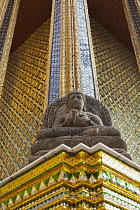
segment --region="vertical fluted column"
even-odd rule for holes
[[[73,56],[73,31],[72,26],[73,26],[72,9],[71,0],[67,0],[69,1],[66,1],[67,6],[66,15],[67,22],[65,27],[66,27],[67,34],[66,37],[66,41],[67,45],[65,51],[66,49],[66,64],[67,80],[64,82],[66,83],[68,82],[67,88],[65,94],[66,94],[74,89],[74,73]]]
[[[76,21],[75,6],[73,0],[69,0],[65,1],[66,0],[61,0],[61,48],[60,53],[61,57],[60,64],[60,73],[61,77],[60,82],[60,97],[64,96],[68,93],[74,89],[78,89],[79,87],[77,84],[77,79],[79,82],[79,74],[78,76],[79,68],[79,55],[78,57],[79,51],[79,47],[77,50],[78,37],[75,35],[79,33],[76,29],[76,25],[77,25]]]
[[[60,85],[61,83],[60,87],[61,85],[60,90],[60,95],[65,95],[66,87],[66,82],[65,84],[66,78],[66,55],[65,51],[66,47],[66,26],[65,28],[66,22],[66,15],[65,17],[66,11],[66,7],[65,0],[61,0],[61,20],[62,18],[61,27],[61,40],[64,40],[62,41],[61,42],[61,48],[60,63]]]
[[[91,38],[90,33],[90,27],[88,13],[87,4],[86,0],[53,0],[53,5],[56,5],[53,7],[52,16],[53,16],[51,25],[53,25],[52,43],[51,52],[51,59],[49,68],[50,72],[50,77],[48,99],[49,103],[53,102],[60,97],[64,96],[68,93],[74,89],[78,89],[91,96],[97,97],[97,87],[96,70],[93,51]]]
[[[72,24],[71,7],[70,0],[66,1],[65,0],[61,0],[61,40],[61,48],[60,53],[61,57],[60,64],[60,72],[61,76],[60,83],[60,96],[63,96],[67,94],[67,92],[68,92],[73,89],[74,84],[73,75],[73,66],[72,55],[73,51],[72,34]]]
[[[1,17],[0,15],[1,20],[0,27],[1,25],[0,38],[1,36],[0,51],[0,88],[0,96],[1,94],[1,93],[5,76],[6,69],[9,55],[14,30],[17,16],[18,9],[20,0],[12,0],[6,1],[3,0],[2,2]]]
[[[80,49],[80,41],[79,37],[78,20],[78,16],[77,5],[77,1],[75,0],[71,0],[72,8],[73,24],[72,30],[73,34],[73,57],[74,73],[74,89],[81,89],[81,66]]]

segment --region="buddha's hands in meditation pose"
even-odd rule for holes
[[[94,122],[89,119],[87,115],[82,112],[81,113],[74,109],[70,110],[73,112],[73,123],[75,127],[85,127],[93,125],[96,125]]]
[[[94,122],[89,119],[87,115],[82,112],[77,112],[79,111],[75,109],[71,109],[67,115],[66,114],[65,121],[60,125],[63,126],[78,127],[85,127],[93,125],[97,125]]]

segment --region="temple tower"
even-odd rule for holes
[[[138,171],[139,156],[138,143],[138,110],[137,106],[139,85],[140,52],[139,41],[140,37],[139,26],[139,0],[121,0],[113,1],[69,0],[36,1],[2,0],[0,22],[1,28],[1,79],[0,83],[1,89],[1,113],[2,179],[6,179],[2,183],[2,205],[4,209],[125,209],[138,209],[139,188]],[[46,154],[43,158],[27,167],[27,158],[30,154],[31,147],[35,141],[36,132],[41,129],[43,115],[46,109],[51,103],[67,94],[74,89],[79,89],[85,94],[101,101],[108,106],[113,120],[113,125],[121,130],[122,136],[128,146],[128,150],[134,163],[105,146],[101,144],[92,148],[82,144],[73,148],[67,146],[57,147],[53,154]],[[116,168],[113,164],[120,167]]]

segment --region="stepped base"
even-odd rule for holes
[[[101,143],[99,143],[92,147],[89,147],[83,144],[79,144],[72,148],[62,144],[58,147],[44,155],[40,158],[1,182],[1,201],[3,210],[28,209],[37,210],[41,209],[62,210],[69,209],[82,210],[94,210],[92,209],[101,210],[114,210],[120,209],[124,210],[129,209],[139,209],[140,192],[139,187],[139,172],[140,168],[139,166],[115,151]]]

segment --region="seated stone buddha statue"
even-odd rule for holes
[[[66,105],[69,111],[68,112],[68,113],[56,119],[54,123],[53,127],[81,127],[94,126],[98,125],[103,126],[102,120],[96,115],[93,114],[89,112],[85,112],[84,109],[86,101],[85,98],[84,94],[78,91],[73,91],[67,95],[66,101]]]
[[[47,138],[65,136],[73,136],[77,135],[82,136],[86,135],[89,136],[119,136],[121,135],[118,129],[115,128],[111,126],[105,126],[102,121],[100,117],[96,114],[90,112],[85,111],[86,109],[86,104],[87,102],[84,94],[77,90],[75,90],[71,92],[66,96],[65,103],[67,110],[65,114],[59,114],[59,111],[58,113],[58,117],[55,117],[54,121],[51,127],[53,128],[45,128],[45,125],[43,130],[37,133],[37,139],[43,138]]]
[[[108,110],[106,106],[104,106],[101,102],[96,99],[86,95],[81,92],[75,89],[66,96],[55,101],[48,107],[44,115],[42,129],[38,131],[36,136],[36,140],[31,149],[31,157],[29,158],[29,162],[33,161],[42,155],[62,144],[64,144],[68,146],[73,147],[80,143],[83,143],[90,147],[100,142],[110,147],[124,155],[129,158],[131,157],[126,153],[127,149],[126,144],[124,140],[120,138],[121,134],[119,130],[112,126],[111,118]]]

